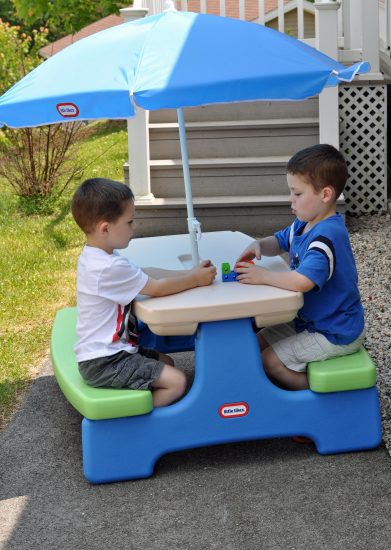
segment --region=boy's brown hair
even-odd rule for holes
[[[342,154],[333,146],[326,144],[320,144],[303,149],[291,157],[287,166],[287,172],[293,175],[299,175],[318,192],[328,186],[334,189],[335,193],[335,199],[337,199],[344,189],[348,176],[348,172],[345,160]]]
[[[123,214],[127,201],[134,201],[134,196],[130,188],[124,184],[110,179],[102,178],[92,178],[84,181],[77,189],[73,197],[71,206],[72,214],[76,222],[83,231],[87,234],[93,231],[96,225],[100,221],[114,222]]]

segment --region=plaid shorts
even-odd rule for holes
[[[282,363],[288,368],[297,372],[305,372],[308,362],[323,360],[338,356],[347,355],[356,352],[363,343],[365,336],[365,329],[358,338],[351,343],[346,345],[337,345],[333,344],[321,333],[313,333],[306,330],[299,333],[295,332],[294,322],[263,328],[260,333],[272,348]]]
[[[138,352],[134,354],[123,351],[110,356],[83,361],[79,363],[79,372],[87,384],[96,387],[127,388],[132,389],[145,390],[150,388],[151,384],[159,378],[165,364],[159,360],[159,353],[151,349],[139,347]]]

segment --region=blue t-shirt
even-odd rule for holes
[[[347,230],[341,215],[337,213],[317,224],[306,233],[302,233],[307,223],[296,219],[292,225],[275,233],[281,249],[289,252],[290,260],[290,268],[309,278],[316,285],[311,291],[304,293],[304,306],[299,310],[295,323],[296,329],[299,333],[306,329],[310,332],[321,332],[331,343],[339,345],[347,345],[356,339],[364,329],[364,313],[357,284],[358,276]]]

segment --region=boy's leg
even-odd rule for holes
[[[168,405],[179,399],[184,394],[186,387],[186,376],[182,371],[168,364],[165,364],[159,378],[151,384],[153,404],[155,408]]]
[[[267,375],[272,382],[281,387],[290,390],[295,390],[308,389],[309,386],[307,376],[305,372],[297,372],[290,369],[285,366],[270,346],[262,352],[262,359],[264,368]]]
[[[262,355],[264,369],[269,379],[278,386],[284,389],[304,389],[308,388],[307,375],[303,372],[296,372],[288,369],[273,350],[271,345],[296,333],[292,323],[287,323],[279,325],[261,330],[257,335],[259,345]]]
[[[261,332],[257,332],[257,337],[261,353],[267,348],[268,348],[270,344],[267,341],[263,336]]]

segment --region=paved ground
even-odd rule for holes
[[[383,447],[373,451],[320,457],[311,446],[295,444],[289,439],[268,440],[190,450],[165,456],[158,463],[153,477],[149,479],[94,486],[85,481],[82,475],[80,443],[80,417],[64,399],[47,364],[27,395],[21,408],[0,436],[0,548],[6,550],[140,549],[145,550],[207,550],[342,549],[389,550],[391,537],[391,458]],[[189,369],[192,354],[178,354],[177,364]]]

